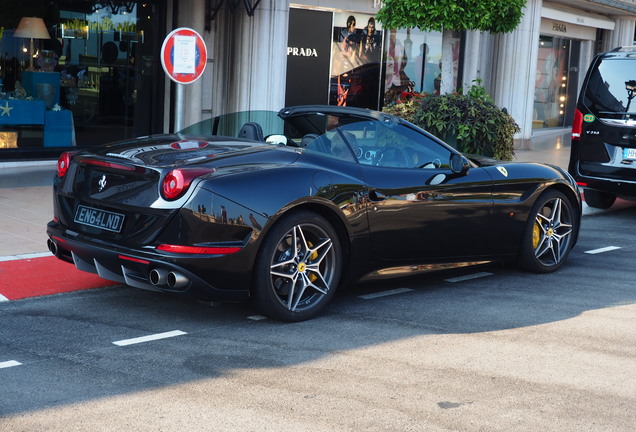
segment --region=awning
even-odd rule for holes
[[[241,3],[244,5],[248,16],[253,16],[256,9],[262,0],[206,0],[205,8],[206,12],[206,31],[209,24],[209,22],[214,20],[223,5],[227,4],[230,9],[233,13],[239,8]]]

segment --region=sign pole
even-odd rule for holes
[[[174,130],[175,133],[180,131],[183,129],[184,107],[184,96],[185,84],[176,83],[175,117]]]
[[[169,78],[176,83],[175,106],[174,133],[178,132],[184,128],[184,121],[185,85],[190,84],[200,78],[205,69],[207,61],[207,49],[204,41],[201,37],[195,30],[187,28],[178,28],[170,33],[164,40],[161,51],[161,61],[164,71]]]

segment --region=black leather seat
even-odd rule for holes
[[[262,128],[259,123],[252,122],[248,122],[243,125],[240,130],[238,136],[239,138],[243,138],[251,140],[260,141],[264,141],[264,137]]]
[[[316,140],[319,136],[320,135],[314,134],[308,134],[304,135],[300,143],[300,146],[301,148],[308,147],[306,146]]]

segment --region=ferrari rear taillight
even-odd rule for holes
[[[175,245],[164,244],[157,246],[157,250],[173,253],[188,254],[232,254],[237,252],[241,250],[241,247],[207,247],[197,246]]]
[[[203,169],[199,168],[193,169],[184,168],[182,169],[175,169],[169,172],[164,178],[161,187],[163,197],[167,200],[173,200],[177,199],[185,194],[193,180],[200,176],[212,173],[215,169]]]
[[[572,129],[572,139],[575,140],[580,140],[581,134],[582,133],[583,115],[581,111],[577,109],[575,109],[575,110]]]
[[[61,178],[65,176],[69,168],[71,158],[74,152],[65,152],[60,155],[60,156],[57,163],[57,175]]]

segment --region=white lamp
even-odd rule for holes
[[[33,39],[50,39],[50,36],[42,18],[34,17],[22,17],[18,26],[14,33],[14,37],[25,38],[30,38],[30,51],[29,55],[30,59],[30,63],[29,70],[33,70],[33,64],[34,46]]]

